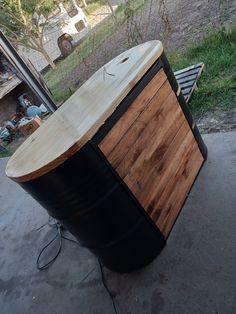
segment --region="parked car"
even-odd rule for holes
[[[90,26],[86,17],[82,9],[77,4],[76,0],[71,0],[64,4],[62,3],[59,4],[57,10],[51,14],[51,19],[50,16],[48,22],[43,16],[40,21],[40,25],[43,27],[45,26],[43,39],[43,43],[44,47],[52,60],[56,60],[58,57],[62,56],[64,57],[69,55],[73,51],[73,47],[85,37],[90,30]],[[19,51],[25,58],[30,60],[38,71],[40,71],[48,65],[47,61],[44,58],[39,52],[24,48],[20,46]]]

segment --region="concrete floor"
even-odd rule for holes
[[[236,313],[236,172],[236,133],[206,135],[204,138],[209,150],[209,158],[202,170],[174,227],[168,240],[168,244],[156,260],[141,271],[132,274],[118,275],[105,270],[107,282],[112,292],[116,295],[115,300],[120,314],[141,314],[176,313],[183,314],[216,313],[223,314]],[[69,242],[63,242],[63,250],[53,266],[45,271],[37,271],[36,266],[36,260],[39,250],[51,237],[54,230],[48,226],[40,230],[36,229],[47,221],[47,213],[16,184],[7,179],[4,175],[4,171],[7,159],[0,159],[0,216],[0,314],[28,313],[41,314],[47,313],[54,314],[113,314],[111,302],[101,283],[101,279],[97,261],[86,249],[82,249]]]

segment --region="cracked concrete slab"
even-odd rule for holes
[[[204,135],[204,139],[208,147],[209,157],[195,183],[168,240],[167,245],[159,256],[147,267],[135,273],[121,275],[113,273],[105,268],[105,275],[107,283],[115,297],[118,313],[127,314],[142,314],[175,313],[180,314],[219,313],[230,314],[236,312],[236,274],[235,270],[236,250],[236,132]],[[24,191],[16,184],[5,177],[4,170],[8,159],[0,159],[0,294],[0,313],[5,314],[47,313],[54,314],[109,314],[113,313],[111,301],[102,285],[98,262],[90,252],[69,242],[63,242],[63,248],[59,257],[49,269],[44,271],[38,271],[36,267],[36,259],[40,249],[53,235],[55,231],[52,227],[46,226],[38,230],[48,219],[46,211],[42,208]]]

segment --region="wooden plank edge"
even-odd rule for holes
[[[188,71],[195,69],[199,67],[203,67],[202,66],[204,67],[204,63],[200,62],[202,63],[199,63],[195,65],[190,66],[186,68],[176,71],[174,73],[175,76]]]
[[[204,158],[202,157],[201,163],[193,181],[191,185],[187,190],[185,194],[186,194],[184,198],[181,202],[179,208],[176,212],[176,214],[174,218],[173,216],[173,212],[170,212],[165,221],[163,227],[159,227],[163,234],[166,240],[167,240],[182,210],[194,185],[203,166],[204,162]],[[171,217],[172,220],[171,225],[171,227],[165,225],[167,224]]]

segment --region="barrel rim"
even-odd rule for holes
[[[163,52],[163,47],[161,42],[157,40],[153,40],[134,47],[116,57],[101,68],[84,84],[79,88],[77,92],[73,95],[38,129],[22,144],[9,160],[6,169],[6,175],[13,180],[17,182],[25,182],[33,180],[49,172],[57,167],[72,156],[86,144],[95,134],[116,109],[117,107],[156,61],[159,59]],[[139,57],[136,61],[130,68],[128,72],[130,77],[125,87],[123,86],[111,101],[112,103],[106,111],[105,110],[96,123],[91,123],[82,135],[80,129],[73,126],[67,118],[65,112],[72,109],[71,105],[73,100],[77,97],[76,101],[85,97],[87,102],[89,98],[89,90],[99,76],[100,78],[99,85],[102,81],[101,76],[104,77],[104,69],[110,69],[112,66],[122,62],[127,59],[127,55],[131,56],[139,51]],[[68,144],[62,149],[61,154],[44,151],[45,155],[52,153],[52,158],[47,157],[45,161],[40,161],[41,156],[36,156],[30,146],[36,147],[37,139],[40,138],[38,145],[43,145],[42,137],[46,128],[50,131],[51,126],[53,122],[63,124],[65,131],[64,136],[68,136]],[[113,77],[112,87],[121,84],[120,78],[116,81]],[[131,74],[135,65],[136,68],[135,73]]]

